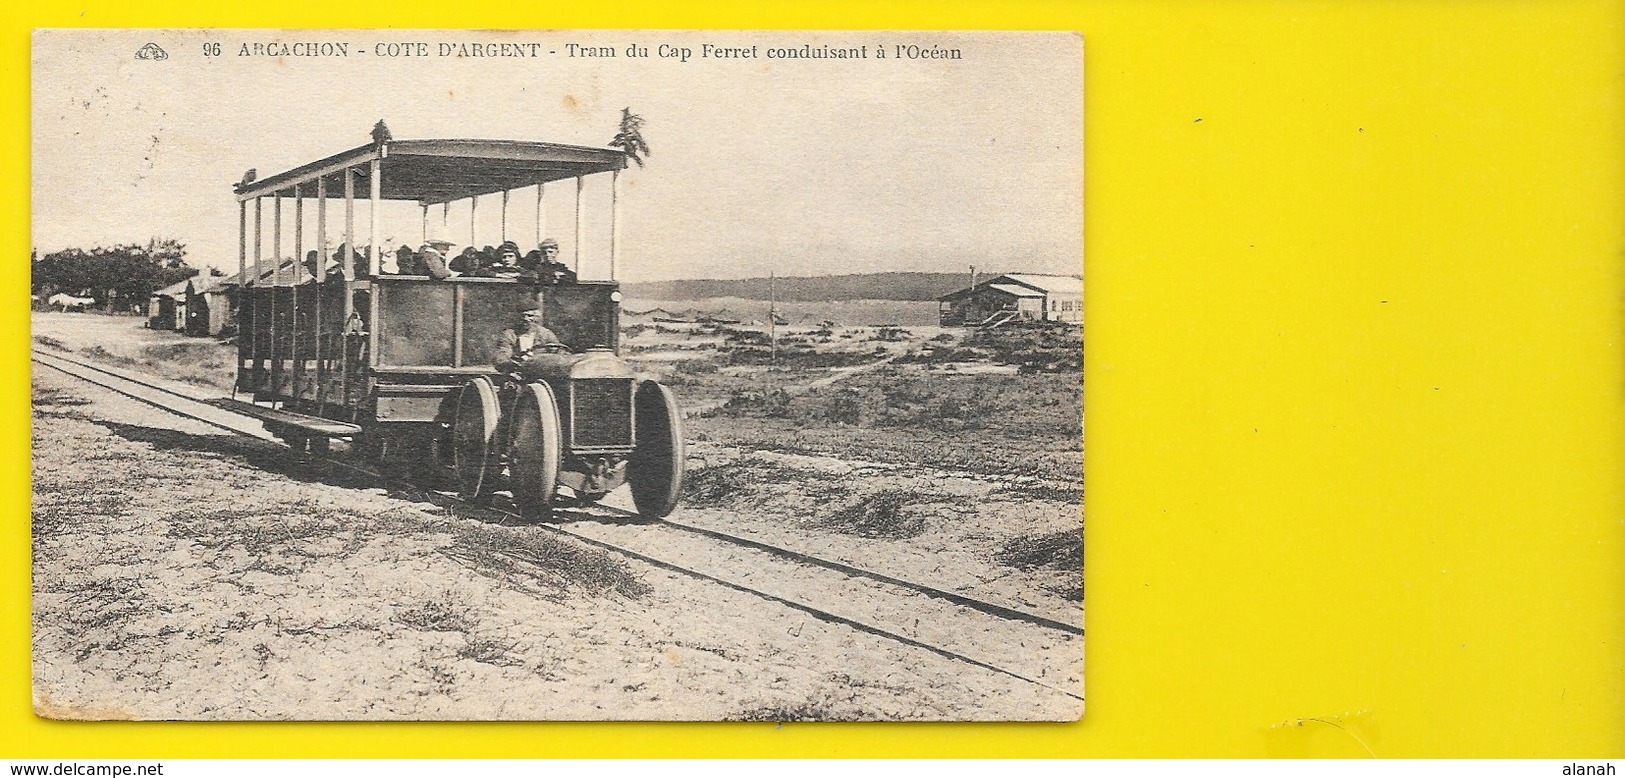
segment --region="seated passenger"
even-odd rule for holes
[[[396,272],[405,275],[425,275],[418,256],[410,246],[403,244],[395,251],[396,267]]]
[[[344,275],[344,269],[346,261],[347,245],[341,242],[329,260],[335,265],[328,271],[328,276],[342,278]],[[358,253],[355,262],[360,263],[359,254]]]
[[[558,259],[559,249],[558,243],[550,238],[544,240],[539,247],[544,259],[538,270],[539,282],[547,285],[570,284],[577,282],[577,274]]]
[[[466,275],[474,274],[480,270],[481,266],[476,248],[468,246],[456,257],[451,260],[448,266],[451,271]]]
[[[542,252],[539,248],[533,249],[522,257],[519,262],[521,267],[535,275],[539,275],[541,266],[544,260]]]
[[[448,268],[442,252],[438,246],[446,244],[442,242],[431,242],[422,245],[418,253],[417,262],[422,275],[426,275],[435,280],[444,280],[453,274]]]
[[[496,278],[518,278],[525,275],[525,270],[519,265],[518,247],[513,242],[509,241],[502,244],[494,261],[481,270],[479,274],[481,277]]]

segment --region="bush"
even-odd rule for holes
[[[913,502],[915,496],[912,492],[894,489],[876,493],[844,507],[815,523],[819,527],[871,539],[904,539],[916,537],[924,533],[926,525],[922,517],[904,510]]]
[[[721,407],[705,415],[718,415],[740,417],[790,418],[790,395],[781,389],[765,392],[742,390],[734,390]]]
[[[831,422],[856,426],[860,426],[864,418],[864,405],[858,391],[851,387],[842,387],[829,402],[824,413],[824,418]]]
[[[752,330],[740,330],[729,328],[721,328],[718,333],[724,335],[724,342],[749,346],[771,346],[772,338],[768,333]]]

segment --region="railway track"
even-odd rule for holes
[[[556,509],[554,520],[530,524],[645,563],[742,591],[832,622],[1020,680],[1081,701],[1082,626],[715,529],[671,520],[651,522],[613,503]],[[240,435],[284,446],[255,418],[214,405],[195,388],[151,376],[35,349],[31,359],[40,365],[138,401]],[[466,515],[483,513],[507,523],[524,522],[517,511],[503,505],[475,506],[453,494],[428,489],[404,479],[334,455],[321,460],[384,483],[407,487],[443,509]]]

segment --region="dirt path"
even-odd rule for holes
[[[746,594],[604,554],[536,531],[447,514],[409,494],[386,492],[338,471],[289,462],[272,446],[224,434],[39,369],[34,397],[34,664],[36,705],[41,714],[68,718],[297,719],[843,719],[1051,720],[1076,718],[1080,704],[1032,685],[833,624]]]

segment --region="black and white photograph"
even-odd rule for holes
[[[1084,714],[1083,36],[1076,32],[264,30],[36,30],[32,45],[32,670],[35,713],[71,720],[1075,721]]]

